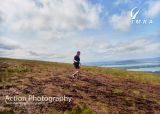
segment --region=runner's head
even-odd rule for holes
[[[80,51],[77,51],[77,55],[80,56]]]

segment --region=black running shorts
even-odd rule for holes
[[[79,63],[74,63],[75,70],[76,69],[80,69],[80,67]]]

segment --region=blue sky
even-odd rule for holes
[[[33,59],[54,61],[65,62],[72,62],[73,57],[78,49],[82,52],[81,58],[82,62],[102,61],[119,60],[129,59],[144,58],[156,57],[160,56],[160,0],[112,0],[114,1],[108,0],[5,0],[1,0],[0,9],[0,57],[20,58],[25,59]],[[131,19],[136,12],[138,12],[134,20]],[[141,20],[140,24],[135,23],[137,20]],[[144,20],[147,20],[146,24],[142,24]],[[151,19],[154,23],[149,23]],[[131,17],[131,11],[133,15]]]

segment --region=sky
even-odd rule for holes
[[[81,61],[84,62],[103,61],[120,60],[143,58],[159,57],[160,55],[160,0],[0,0],[0,57],[16,58],[23,59],[31,59],[53,61],[64,62],[71,63],[75,54],[76,54],[77,50],[81,50]]]

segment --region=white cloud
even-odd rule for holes
[[[60,61],[61,59],[64,63],[65,62],[70,60],[65,57],[67,57],[67,53],[62,53],[58,51],[56,51],[52,49],[50,49],[51,47],[50,45],[47,49],[47,45],[46,47],[40,47],[43,45],[36,46],[31,44],[31,45],[26,44],[28,45],[22,44],[24,45],[17,43],[19,42],[15,42],[10,39],[7,39],[7,40],[3,38],[3,40],[1,37],[0,42],[0,56],[2,57],[17,58],[26,59],[30,59],[47,60]]]
[[[74,55],[74,51],[78,48],[72,49],[73,47],[77,47],[73,44],[71,47],[72,42],[71,40],[75,38],[75,42],[81,41],[81,38],[76,39],[76,38],[81,30],[90,29],[94,29],[98,28],[100,21],[100,15],[102,11],[100,4],[93,4],[88,0],[43,0],[45,1],[37,0],[5,0],[1,1],[0,14],[0,31],[5,30],[4,34],[6,34],[9,40],[9,41],[16,40],[21,47],[22,48],[15,48],[17,49],[9,48],[13,50],[2,50],[2,45],[4,49],[4,43],[0,44],[1,52],[0,56],[12,57],[21,58],[34,59],[51,60],[56,61],[61,60],[67,62],[71,60],[72,62],[70,55]],[[10,47],[9,43],[5,43],[5,46]],[[1,26],[1,23],[3,23],[3,26]]]
[[[119,55],[123,54],[129,56],[127,55],[133,54],[138,56],[141,55],[146,54],[150,55],[148,54],[152,55],[154,53],[158,53],[158,51],[160,46],[160,42],[157,42],[154,38],[158,37],[153,35],[152,35],[150,36],[146,36],[143,38],[138,38],[138,39],[126,42],[119,42],[115,44],[110,44],[110,46],[108,47],[101,48],[103,51],[102,52],[110,54],[117,55],[117,54]]]
[[[42,31],[51,31],[55,32],[59,31],[78,30],[84,29],[87,28],[97,28],[97,27],[99,23],[99,15],[101,11],[101,6],[97,4],[98,5],[93,5],[86,0],[47,0],[43,1],[17,0],[4,0],[6,1],[1,1],[1,5],[0,10],[4,15],[5,16],[6,24],[9,25],[11,30],[16,32],[23,31],[27,32],[28,31],[35,31],[33,32]]]
[[[113,59],[116,55],[119,58],[123,56],[127,56],[132,54],[136,55],[140,55],[144,52],[147,54],[155,53],[160,46],[159,42],[152,42],[148,39],[142,40],[138,40],[131,42],[120,42],[116,44],[100,38],[94,38],[97,36],[89,35],[85,36],[81,34],[81,30],[94,29],[98,27],[100,19],[101,7],[100,5],[90,3],[89,0],[47,0],[43,1],[37,0],[1,0],[0,14],[0,31],[2,29],[7,30],[3,33],[4,35],[6,31],[7,38],[0,37],[0,56],[7,57],[11,57],[29,59],[33,59],[48,60],[64,62],[72,62],[72,57],[76,52],[78,50],[82,51],[82,61],[89,61],[98,59],[109,58]],[[128,13],[122,13],[119,15],[112,15],[109,22],[113,27],[115,29],[126,32],[130,29],[130,18]],[[2,22],[3,26],[1,26]]]
[[[67,39],[57,41],[57,45],[52,46],[52,42],[50,43],[48,42],[45,46],[41,43],[37,45],[36,44],[36,40],[30,43],[28,41],[27,45],[23,44],[23,46],[18,43],[19,42],[13,43],[7,43],[7,45],[11,44],[11,46],[16,44],[18,48],[12,48],[12,50],[5,49],[5,50],[0,48],[0,52],[1,52],[0,56],[11,57],[27,59],[32,59],[47,60],[63,62],[72,62],[72,58],[78,49],[82,52],[82,59],[81,57],[82,62],[88,61],[101,60],[122,59],[120,58],[126,59],[128,56],[130,59],[135,57],[139,58],[143,57],[148,56],[148,57],[154,54],[158,54],[160,46],[160,42],[154,40],[154,38],[158,39],[159,35],[155,34],[157,35],[152,35],[146,36],[143,38],[137,38],[136,40],[128,41],[123,41],[115,43],[116,42],[110,42],[109,40],[101,39],[102,40],[95,39],[91,37],[83,38],[83,41],[82,39],[79,35],[71,38],[72,39],[68,42],[67,43]],[[4,41],[0,43],[1,44],[5,44],[6,40],[4,43]],[[13,42],[8,40],[7,40],[7,42]],[[45,41],[44,44],[46,43]]]
[[[5,37],[0,37],[0,56],[3,57],[12,57],[15,53],[16,50],[20,50],[22,48],[21,45],[20,45],[15,41],[12,40]]]
[[[19,46],[17,42],[16,44],[16,42],[12,40],[8,40],[5,38],[0,37],[0,49],[3,50],[14,50],[22,47],[20,47],[20,44]]]
[[[136,58],[150,57],[153,55],[159,56],[159,54],[160,42],[156,41],[159,39],[159,35],[157,34],[150,34],[152,35],[147,35],[143,37],[138,37],[140,38],[135,37],[134,40],[123,41],[123,40],[116,43],[117,42],[112,42],[108,39],[98,39],[88,38],[81,40],[76,39],[74,40],[73,38],[74,45],[71,45],[75,48],[77,48],[81,49],[82,53],[82,61],[86,61],[103,60],[122,59],[122,58],[124,59],[131,58],[129,59]],[[77,43],[76,45],[76,40],[78,40]],[[74,54],[69,54],[71,55],[75,54],[73,53]]]
[[[131,18],[129,13],[127,12],[125,13],[121,13],[120,15],[116,14],[112,15],[109,19],[109,22],[113,28],[123,32],[125,32],[129,30],[131,25]]]
[[[145,16],[150,17],[155,17],[160,14],[160,1],[156,0],[158,1],[152,1],[148,2],[148,6],[149,4],[147,11],[145,12]]]

